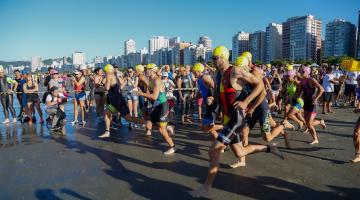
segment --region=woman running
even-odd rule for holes
[[[318,100],[321,96],[324,91],[324,90],[320,84],[315,79],[310,77],[311,70],[310,68],[305,66],[301,69],[300,73],[302,74],[302,79],[300,85],[300,89],[303,95],[304,103],[304,116],[306,123],[306,124],[313,139],[313,141],[309,143],[312,144],[318,144],[319,142],[315,128],[315,126],[320,125],[325,129],[326,125],[325,126],[325,122],[323,119],[319,120],[315,120],[315,118],[317,114]]]

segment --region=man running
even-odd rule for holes
[[[216,115],[216,113],[217,103],[215,102],[214,93],[215,84],[213,79],[210,75],[206,74],[203,73],[205,68],[203,64],[199,63],[196,63],[193,67],[193,72],[195,77],[197,81],[197,85],[201,96],[205,102],[206,108],[206,112],[202,120],[202,127],[203,131],[208,132],[209,132],[215,141],[218,135],[216,130],[220,130],[224,127],[221,125],[215,125],[214,115]]]
[[[121,95],[120,86],[124,84],[124,80],[119,79],[115,74],[114,68],[112,65],[108,64],[106,65],[105,65],[103,70],[106,74],[106,77],[105,90],[108,91],[107,98],[107,102],[105,114],[105,132],[101,135],[97,137],[102,138],[106,138],[110,137],[110,128],[112,117],[113,115],[118,113],[118,112],[129,122],[143,123],[144,122],[140,120],[135,118],[131,118],[129,110],[127,106],[126,101],[122,94]]]
[[[210,164],[207,178],[203,186],[191,192],[192,197],[200,197],[207,196],[217,173],[219,169],[219,164],[221,152],[228,144],[235,144],[241,147],[241,142],[240,138],[241,128],[244,124],[244,115],[243,113],[247,108],[250,102],[256,98],[262,91],[264,87],[261,79],[256,77],[250,73],[238,67],[234,67],[229,64],[229,52],[227,48],[223,46],[219,46],[214,49],[213,54],[213,61],[221,73],[220,94],[220,104],[223,111],[224,128],[220,133],[215,141],[209,150]],[[263,145],[249,145],[236,152],[238,157],[257,152],[275,152],[276,147],[271,145],[267,146]],[[253,91],[247,95],[245,93],[245,83],[253,85]]]

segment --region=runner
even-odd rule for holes
[[[241,157],[251,153],[262,152],[278,152],[275,146],[271,145],[267,146],[263,145],[249,145],[242,148],[240,138],[241,128],[244,123],[244,115],[243,113],[247,108],[250,102],[258,96],[264,88],[262,81],[250,73],[238,67],[234,67],[229,64],[229,52],[227,48],[223,46],[219,46],[214,49],[213,54],[213,60],[220,72],[222,77],[220,87],[220,104],[223,111],[224,119],[224,128],[217,137],[217,141],[214,142],[209,151],[210,165],[207,178],[203,186],[191,192],[192,197],[206,197],[208,194],[219,168],[220,155],[222,150],[229,144],[238,145],[241,151],[236,151],[237,156]],[[254,86],[254,90],[248,95],[245,94],[245,83],[251,84]]]
[[[354,130],[353,140],[355,151],[355,155],[354,159],[351,160],[351,162],[356,163],[356,162],[360,162],[360,115],[354,128]]]
[[[308,144],[314,145],[312,144],[318,144],[319,142],[315,128],[315,126],[320,125],[325,129],[326,125],[325,126],[325,122],[323,119],[319,120],[315,120],[317,113],[318,100],[321,96],[324,90],[319,83],[315,79],[310,77],[310,72],[311,72],[309,67],[303,67],[300,72],[302,75],[302,79],[300,85],[300,89],[303,95],[304,103],[304,116],[306,123],[306,125],[313,139],[314,140]]]
[[[167,126],[168,122],[169,106],[166,98],[165,87],[161,80],[158,76],[158,67],[154,64],[151,63],[146,66],[147,71],[146,72],[147,77],[149,77],[149,91],[145,93],[140,90],[137,91],[137,94],[146,98],[150,101],[152,105],[152,109],[149,114],[152,125],[155,124],[158,126],[158,129],[162,136],[169,146],[168,150],[163,153],[166,155],[170,155],[175,153],[175,146],[168,132]]]
[[[112,122],[112,116],[115,114],[120,113],[128,122],[143,123],[143,121],[137,118],[132,118],[129,113],[130,113],[126,103],[126,101],[120,90],[121,85],[125,85],[125,81],[124,80],[119,78],[115,75],[115,71],[113,66],[109,64],[105,65],[103,70],[106,74],[106,78],[105,89],[108,92],[107,97],[107,103],[105,113],[105,132],[101,135],[97,137],[102,138],[106,138],[110,137],[110,126]]]
[[[217,103],[216,102],[214,96],[214,91],[215,85],[214,81],[210,75],[208,75],[204,74],[204,65],[200,63],[196,63],[193,68],[193,72],[197,80],[197,84],[200,94],[202,98],[205,102],[206,109],[204,117],[202,120],[202,131],[210,133],[214,141],[217,137],[218,135],[216,130],[220,130],[224,127],[221,125],[215,125],[215,121],[214,118],[216,114]]]
[[[260,124],[260,128],[264,141],[270,142],[276,137],[280,134],[284,137],[286,147],[290,149],[290,146],[287,133],[283,130],[286,128],[291,130],[292,126],[283,123],[282,124],[278,124],[272,119],[269,106],[267,101],[265,97],[266,93],[265,88],[255,100],[251,102],[247,108],[244,127],[242,129],[242,138],[243,146],[247,147],[248,143],[248,138],[250,131],[255,125],[258,120]],[[256,67],[251,65],[251,56],[250,52],[246,52],[246,53],[236,59],[236,66],[250,73],[256,77],[263,79],[262,74],[260,69]],[[246,166],[245,156],[241,157],[238,157],[238,161],[230,166],[230,167],[234,168],[242,166]],[[246,84],[244,89],[246,94],[251,94],[254,88],[251,84]],[[235,146],[231,145],[232,150],[236,153]]]

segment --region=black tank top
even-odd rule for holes
[[[275,91],[280,89],[280,81],[278,77],[276,77],[276,79],[275,77],[271,83],[271,89]]]

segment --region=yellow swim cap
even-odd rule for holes
[[[144,66],[140,64],[135,66],[135,70],[139,72],[144,72]]]
[[[204,65],[200,63],[196,63],[193,67],[193,71],[196,72],[203,72],[204,70]]]
[[[157,68],[156,64],[152,63],[150,63],[146,65],[146,67],[149,71],[150,69],[154,71],[158,71],[158,66]]]
[[[108,73],[109,72],[113,72],[114,68],[111,64],[106,64],[103,69],[104,72]]]
[[[239,67],[245,67],[249,66],[250,62],[249,64],[249,59],[247,57],[243,56],[239,56],[239,58],[238,56],[235,62],[235,65]]]
[[[218,57],[222,58],[226,60],[229,60],[229,55],[230,57],[229,50],[224,46],[217,46],[213,51],[213,56],[220,56]]]
[[[302,108],[304,106],[304,102],[302,98],[297,98],[296,101],[299,105],[301,105]]]
[[[271,68],[271,64],[266,64],[267,68]]]
[[[293,70],[294,69],[293,65],[288,65],[286,69],[288,71]]]
[[[241,56],[243,56],[247,58],[248,58],[250,64],[252,61],[252,54],[250,52],[246,51],[242,53]]]

